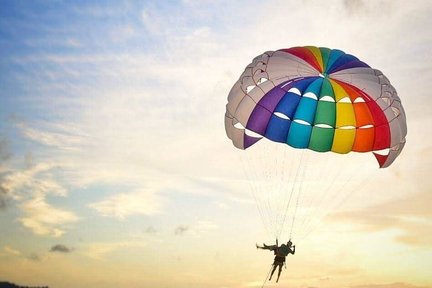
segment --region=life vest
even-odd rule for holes
[[[283,244],[275,250],[275,254],[279,256],[287,256],[289,254],[290,250],[287,245]]]

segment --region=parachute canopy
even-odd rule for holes
[[[225,117],[226,134],[237,148],[246,149],[263,138],[276,142],[285,143],[294,148],[305,148],[320,152],[330,151],[343,154],[350,152],[373,152],[381,167],[389,167],[404,148],[407,131],[405,112],[395,89],[381,71],[374,69],[354,56],[338,50],[320,47],[306,46],[266,52],[253,60],[246,68],[229,93]]]

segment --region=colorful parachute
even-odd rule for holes
[[[407,131],[405,114],[399,97],[387,78],[378,70],[374,69],[354,56],[336,49],[308,46],[266,52],[256,58],[248,66],[230,91],[226,107],[225,122],[226,134],[237,148],[246,149],[263,138],[287,144],[295,148],[305,148],[320,152],[330,151],[344,154],[352,151],[359,152],[373,152],[381,167],[389,167],[404,148]]]
[[[335,49],[307,46],[266,52],[256,58],[246,68],[229,93],[225,117],[226,133],[236,147],[245,150],[241,157],[257,206],[265,228],[274,237],[286,236],[290,238],[303,239],[320,224],[320,219],[336,208],[354,191],[366,184],[360,174],[374,169],[365,169],[365,162],[355,163],[357,153],[348,157],[339,157],[334,153],[317,153],[313,152],[335,152],[341,154],[352,152],[373,152],[381,168],[392,164],[404,147],[407,130],[405,114],[396,91],[385,76],[378,70],[372,68],[354,56]],[[263,138],[270,140],[253,145]]]

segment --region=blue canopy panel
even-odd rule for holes
[[[287,143],[288,135],[293,119],[299,119],[309,123],[313,123],[317,102],[314,98],[303,97],[299,94],[313,93],[315,96],[319,94],[323,81],[322,77],[310,77],[306,78],[302,78],[297,81],[288,81],[275,87],[267,93],[263,97],[255,107],[250,116],[247,123],[246,128],[267,138],[276,142]],[[291,88],[295,88],[299,91],[297,91]]]
[[[292,119],[299,103],[301,98],[301,96],[295,93],[291,92],[287,92],[284,96],[279,102],[274,111],[275,112],[281,113]]]
[[[316,78],[306,89],[298,104],[288,135],[287,140],[287,144],[293,147],[298,148],[308,148],[311,135],[312,131],[312,124],[314,121],[318,100],[317,102],[318,95],[320,94],[323,78]]]
[[[291,120],[281,118],[273,114],[271,117],[267,127],[265,137],[273,141],[282,143],[286,143],[287,139],[288,132],[290,128],[291,122]]]
[[[302,98],[301,96],[293,92],[286,92],[284,96],[280,100],[277,104],[273,111],[274,111],[268,123],[268,125],[265,133],[265,137],[273,141],[277,142],[286,143],[291,123],[299,103]],[[290,83],[286,86],[280,86],[284,89],[288,90],[292,88],[297,88],[301,94],[306,91],[308,87],[318,79],[322,79],[315,77],[307,77],[294,82]],[[280,113],[286,116],[288,119],[280,117],[274,114],[275,113]],[[262,98],[266,98],[267,95]]]
[[[317,100],[305,97],[302,97],[295,113],[294,119],[292,120],[301,120],[311,124],[314,122],[315,114],[318,101]]]
[[[356,57],[352,55],[348,54],[345,54],[341,56],[328,68],[328,73],[330,74],[332,73],[337,69],[347,63],[355,61],[359,61],[360,60]]]
[[[359,60],[353,60],[333,69],[331,73],[335,73],[339,71],[341,71],[347,69],[360,67],[364,67],[371,68],[367,64]]]
[[[331,50],[329,58],[326,67],[326,71],[325,69],[324,73],[328,74],[331,66],[338,60],[338,58],[345,54],[343,51],[336,49],[332,49],[334,50]]]
[[[259,102],[257,106],[261,106],[267,110],[274,112],[269,115],[261,110],[262,109],[256,107],[257,112],[254,111],[249,119],[247,128],[259,133],[269,139],[276,142],[286,143],[288,132],[292,118],[300,100],[301,96],[293,92],[286,92],[295,87],[301,94],[317,77],[306,77],[308,78],[303,78],[291,80],[284,82],[275,87],[267,93]],[[253,122],[258,120],[262,123],[258,129],[257,124],[253,124]],[[286,116],[282,118],[274,114],[278,112]],[[267,125],[266,129],[264,134],[261,134],[264,125]]]
[[[323,82],[323,78],[318,78],[308,86],[303,95],[297,108],[294,116],[294,120],[298,119],[312,124],[314,120],[317,104],[317,99],[320,93],[321,87]]]
[[[303,124],[296,122],[293,121],[289,130],[287,141],[287,144],[295,148],[308,148],[312,130],[312,126],[310,125]]]

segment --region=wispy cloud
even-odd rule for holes
[[[82,132],[78,131],[77,127],[72,124],[68,125],[64,123],[51,123],[43,122],[36,125],[38,128],[31,127],[22,122],[16,124],[23,136],[37,143],[52,147],[55,147],[61,149],[79,149],[79,144],[83,143],[83,137],[87,137]]]
[[[10,170],[3,179],[3,182],[0,183],[2,191],[6,191],[10,197],[17,201],[22,214],[18,219],[23,226],[32,230],[35,234],[42,235],[48,235],[58,237],[65,233],[63,225],[75,222],[79,219],[73,212],[57,208],[47,203],[47,195],[63,196],[67,196],[67,190],[59,183],[53,179],[53,171],[58,166],[46,163],[41,163],[23,170],[14,171]]]
[[[65,228],[68,224],[76,222],[79,218],[72,212],[56,208],[46,202],[45,198],[43,197],[35,197],[27,201],[20,205],[21,210],[24,212],[24,216],[19,218],[19,220],[24,227],[28,228],[38,235],[45,235],[55,237],[60,237],[66,232]]]
[[[95,203],[89,204],[89,207],[97,211],[100,215],[120,219],[124,219],[129,216],[136,215],[151,215],[161,213],[161,209],[163,205],[164,198],[150,191],[143,190],[145,191],[141,191],[126,193],[119,193],[108,198]]]
[[[3,250],[8,254],[17,256],[21,255],[21,252],[19,250],[15,249],[10,246],[7,245],[3,247]]]
[[[0,252],[0,256],[5,256],[3,255],[9,256],[13,256],[22,259],[26,259],[32,261],[41,261],[41,257],[37,254],[36,253],[32,253],[28,255],[26,255],[21,251],[11,246],[7,245],[6,244],[3,248],[3,252]]]
[[[209,231],[217,229],[219,227],[211,221],[207,221],[201,220],[191,225],[181,225],[177,226],[174,230],[174,234],[177,236],[181,236],[185,234],[190,234],[194,236],[199,236]]]

